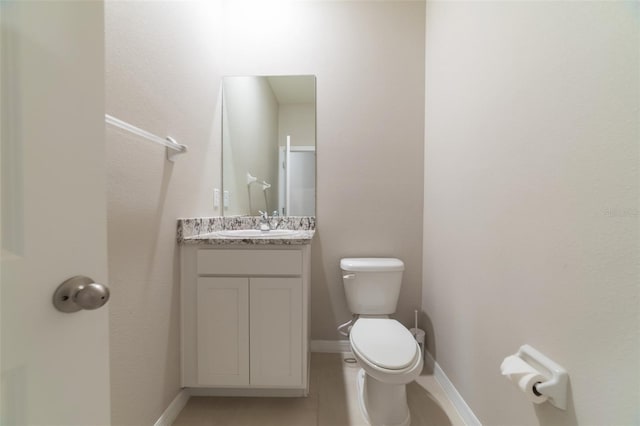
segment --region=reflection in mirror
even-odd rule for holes
[[[224,215],[258,215],[260,211],[290,216],[315,216],[315,196],[316,104],[314,76],[242,76],[223,78],[222,139]]]

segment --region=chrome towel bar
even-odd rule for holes
[[[175,161],[175,156],[182,154],[187,152],[187,146],[177,143],[176,140],[169,136],[164,139],[151,133],[130,124],[124,121],[107,114],[105,114],[105,121],[106,123],[139,136],[156,143],[163,145],[167,148],[167,159],[172,162]]]

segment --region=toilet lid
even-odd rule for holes
[[[395,320],[384,318],[360,318],[355,323],[350,332],[350,341],[360,355],[364,357],[370,362],[380,367],[392,370],[406,369],[415,360],[417,345],[412,335],[402,324]]]

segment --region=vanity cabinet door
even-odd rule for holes
[[[250,278],[250,336],[251,358],[250,362],[251,370],[250,379],[251,385],[276,387],[297,386],[302,385],[303,372],[302,311],[302,278]]]
[[[302,386],[302,278],[250,278],[249,293],[251,309],[250,318],[251,360],[251,384],[257,386]]]
[[[210,386],[249,385],[249,278],[215,277],[200,277],[197,281],[197,379],[199,385]]]

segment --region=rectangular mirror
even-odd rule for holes
[[[244,215],[256,216],[259,211],[266,211],[271,216],[274,211],[287,216],[315,216],[316,138],[316,76],[240,76],[223,78],[222,128],[223,210],[225,216]]]

